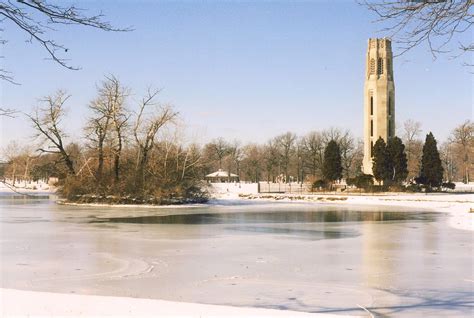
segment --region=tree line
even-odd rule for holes
[[[370,184],[371,180],[362,174],[363,142],[352,135],[350,131],[333,128],[310,132],[302,136],[289,132],[273,137],[263,143],[243,143],[217,138],[203,145],[186,139],[178,113],[173,106],[159,102],[159,90],[150,89],[137,101],[133,101],[131,89],[124,87],[116,77],[108,76],[98,85],[96,95],[88,104],[88,117],[82,132],[82,142],[72,142],[64,125],[69,94],[61,90],[40,100],[40,104],[33,113],[27,115],[35,131],[39,147],[22,147],[12,144],[2,151],[8,162],[3,168],[3,176],[10,179],[39,179],[58,178],[61,193],[70,200],[94,200],[98,197],[110,197],[114,200],[157,202],[179,200],[205,200],[205,192],[201,182],[206,175],[220,169],[237,174],[242,181],[319,183],[345,179],[360,186]],[[473,141],[474,123],[467,121],[455,128],[448,139],[439,149],[432,135],[423,143],[420,138],[421,124],[408,119],[400,130],[401,138],[395,137],[386,141],[379,139],[374,146],[374,179],[385,184],[400,184],[407,180],[424,182],[433,186],[439,185],[439,180],[469,182],[473,172]],[[434,180],[428,167],[428,162],[436,162],[437,166]],[[433,140],[437,155],[428,155],[426,148],[433,149]]]

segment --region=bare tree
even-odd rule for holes
[[[27,115],[33,123],[34,128],[37,132],[36,137],[42,138],[43,144],[48,146],[37,149],[43,153],[52,153],[59,154],[66,167],[69,174],[74,175],[75,171],[73,161],[65,146],[63,139],[67,136],[60,125],[65,113],[64,105],[70,96],[63,91],[59,90],[55,95],[48,96],[41,100],[46,105],[43,107],[39,107],[33,115]]]
[[[264,145],[263,149],[263,153],[262,155],[266,173],[267,182],[274,181],[275,169],[278,165],[278,174],[282,173],[281,172],[281,163],[279,159],[280,154],[279,153],[278,146],[274,140],[270,140]]]
[[[469,183],[471,174],[473,169],[474,161],[473,163],[474,155],[474,122],[468,120],[463,123],[454,129],[452,133],[450,138],[450,142],[453,143],[455,155],[458,161],[459,171],[462,171],[462,179],[464,183]]]
[[[99,88],[98,92],[107,110],[107,116],[110,117],[110,127],[113,132],[113,139],[112,143],[113,151],[113,168],[115,181],[118,182],[120,175],[120,168],[121,156],[123,148],[125,132],[128,126],[128,122],[130,117],[130,113],[126,108],[125,102],[130,90],[122,86],[120,82],[115,76],[111,75],[106,77]]]
[[[5,171],[5,175],[8,176],[11,181],[11,186],[15,186],[16,179],[20,173],[19,170],[19,166],[22,165],[19,160],[23,151],[22,147],[15,141],[11,141],[2,151],[2,155],[6,160],[8,164],[7,171]]]
[[[182,161],[181,180],[182,182],[185,178],[187,173],[195,167],[199,165],[201,163],[202,159],[202,153],[198,145],[194,144],[192,144],[187,147],[186,147],[184,159]]]
[[[351,166],[352,167],[355,154],[354,149],[355,151],[354,139],[351,135],[350,130],[344,130],[344,131],[334,127],[330,128],[322,132],[322,137],[324,144],[324,149],[330,141],[333,140],[338,144],[341,154],[341,161],[343,168],[345,178],[350,177]]]
[[[401,45],[401,54],[423,43],[427,43],[434,58],[440,53],[450,52],[446,45],[452,41],[459,41],[459,51],[458,55],[464,52],[470,52],[474,51],[474,43],[463,43],[456,37],[461,33],[468,32],[474,21],[474,16],[472,10],[473,0],[433,0],[417,1],[395,0],[371,1],[361,0],[360,2],[377,15],[380,22],[386,22],[390,25],[383,30]]]
[[[364,153],[364,143],[363,139],[359,139],[355,141],[355,145],[352,151],[351,156],[351,166],[347,168],[347,165],[346,167],[347,171],[347,175],[350,177],[356,176],[362,173],[362,169]]]
[[[148,90],[147,95],[142,99],[133,131],[134,138],[138,147],[137,168],[140,186],[144,184],[145,172],[149,157],[150,152],[155,145],[155,138],[159,130],[168,123],[173,121],[178,114],[169,105],[162,106],[154,101],[160,90]],[[145,113],[145,109],[151,106],[156,106],[156,110],[147,118]]]
[[[241,147],[239,141],[235,140],[232,144],[229,145],[228,152],[228,170],[229,178],[232,168],[235,167],[235,171],[239,178],[240,178],[240,164],[242,160],[243,156],[243,152]]]
[[[210,153],[211,157],[212,157],[219,162],[219,169],[222,169],[222,162],[225,157],[229,154],[229,149],[230,147],[228,143],[222,138],[218,138],[207,145],[208,150]]]
[[[285,177],[285,182],[290,182],[289,174],[290,162],[295,150],[296,134],[289,132],[275,137],[274,142],[277,147],[279,155],[279,165],[283,169]]]
[[[456,162],[453,151],[453,146],[452,142],[448,141],[442,144],[440,148],[440,156],[443,166],[444,175],[444,179],[450,182],[454,180],[457,173],[457,169]]]
[[[420,166],[420,162],[422,154],[423,141],[419,139],[421,132],[421,123],[413,120],[409,119],[404,122],[403,127],[403,134],[402,138],[405,145],[405,150],[407,157],[407,165],[409,173],[408,178],[413,178],[419,175]]]
[[[92,110],[93,115],[88,121],[86,128],[87,138],[92,142],[92,146],[97,152],[98,167],[97,168],[96,178],[102,183],[103,170],[104,164],[104,146],[105,142],[110,130],[111,116],[111,111],[107,102],[99,97],[92,101],[89,105],[90,110]]]
[[[73,70],[79,69],[68,64],[68,60],[63,57],[61,53],[68,53],[68,48],[57,42],[50,36],[51,32],[55,31],[55,26],[62,26],[77,25],[89,27],[106,31],[128,31],[132,29],[128,28],[115,28],[108,22],[103,20],[104,16],[101,13],[97,14],[87,15],[84,10],[73,5],[60,5],[56,2],[43,0],[19,0],[15,1],[0,1],[1,30],[8,24],[21,30],[26,36],[28,41],[38,43],[46,52],[50,59],[64,67]],[[0,79],[13,82],[13,78],[9,72],[0,68]],[[4,44],[7,39],[0,39],[0,44]]]
[[[322,134],[316,131],[312,131],[302,138],[303,156],[303,164],[309,171],[314,180],[318,176],[322,176],[322,165],[324,157],[324,152],[325,146]]]
[[[244,146],[242,152],[243,150],[242,165],[242,170],[244,174],[248,180],[252,180],[254,182],[260,182],[260,174],[262,162],[261,153],[261,148],[256,144],[249,144]]]

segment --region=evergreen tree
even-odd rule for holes
[[[386,180],[398,183],[406,179],[408,174],[407,163],[407,157],[405,151],[405,147],[401,139],[397,137],[394,137],[389,139],[386,146],[387,162],[387,169]]]
[[[373,159],[373,174],[376,180],[380,182],[386,180],[388,175],[387,170],[388,172],[388,164],[386,144],[383,138],[379,137],[374,146],[372,150]]]
[[[425,143],[423,147],[423,151],[421,163],[421,174],[419,179],[422,183],[431,187],[436,187],[441,185],[443,176],[443,169],[442,164],[439,153],[437,147],[437,143],[431,131],[426,137]]]
[[[333,181],[338,180],[342,178],[342,169],[343,171],[341,160],[341,155],[339,145],[332,139],[327,145],[325,149],[324,155],[323,170],[323,175],[325,180],[333,182]]]

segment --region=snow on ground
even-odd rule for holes
[[[53,193],[57,190],[53,187],[44,182],[40,181],[34,182],[33,181],[29,182],[22,181],[20,182],[16,182],[14,186],[11,180],[4,181],[0,181],[0,193],[16,193],[21,194],[26,193],[24,194],[37,193]]]
[[[119,316],[123,317],[152,316],[209,317],[314,317],[328,318],[333,317],[339,318],[348,316],[325,314],[319,314],[280,310],[212,305],[159,300],[121,297],[65,294],[16,290],[12,289],[0,289],[0,313],[2,317],[21,316],[75,316],[79,317],[102,316]]]
[[[412,195],[408,194],[402,195],[391,195],[384,197],[350,197],[346,203],[358,203],[372,205],[382,205],[401,206],[413,208],[426,208],[438,212],[445,212],[450,214],[449,225],[458,229],[474,231],[474,213],[470,213],[471,209],[474,211],[474,194],[416,194]]]

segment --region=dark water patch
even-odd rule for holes
[[[4,193],[0,192],[0,200],[41,200],[50,199],[50,195],[48,194],[43,193],[43,194],[38,193],[32,194],[26,194],[8,193]]]
[[[210,224],[219,224],[274,223],[315,223],[338,222],[362,222],[421,221],[433,221],[436,214],[428,212],[379,212],[357,211],[345,211],[280,211],[258,212],[207,213],[139,216],[127,217],[113,217],[96,219],[89,222],[92,223],[120,223],[143,224],[185,224],[189,225]]]
[[[320,230],[306,229],[288,228],[272,227],[250,226],[236,226],[232,227],[226,227],[225,230],[244,232],[268,234],[284,235],[295,236],[300,239],[303,238],[311,240],[336,239],[343,238],[347,238],[359,236],[360,234],[355,231],[339,230]]]
[[[13,224],[21,224],[38,223],[47,223],[51,222],[50,220],[40,219],[11,219],[7,220],[2,220],[2,223]]]
[[[25,195],[16,194],[8,193],[0,193],[0,202],[2,206],[13,206],[26,205],[37,204],[48,203],[50,199],[50,196],[45,194]]]

